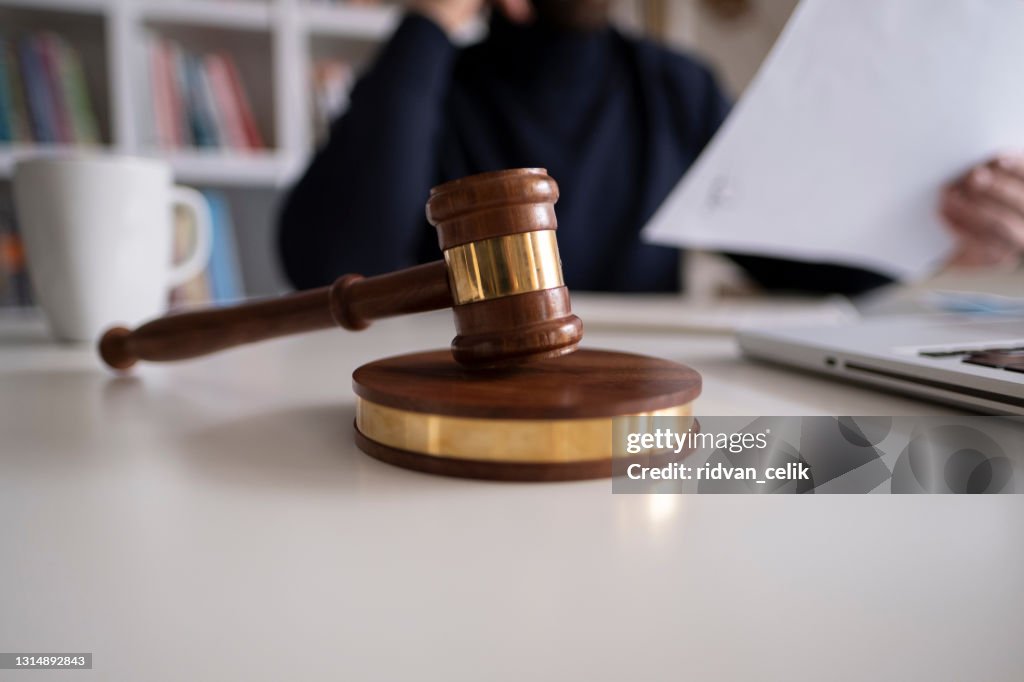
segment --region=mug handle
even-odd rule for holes
[[[194,189],[177,185],[172,188],[172,202],[188,209],[193,213],[195,233],[193,251],[183,262],[172,265],[169,278],[169,284],[172,288],[182,285],[201,274],[209,262],[212,251],[212,217],[208,202],[200,192]]]

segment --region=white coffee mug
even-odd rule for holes
[[[211,219],[208,204],[197,190],[173,185],[171,169],[162,161],[114,156],[44,157],[19,162],[15,167],[14,186],[15,209],[26,250],[30,278],[36,298],[47,315],[55,338],[72,341],[93,341],[112,323],[134,325],[166,311],[170,289],[199,275],[209,262],[212,238]],[[173,205],[182,204],[195,214],[196,235],[192,252],[182,263],[173,264]]]

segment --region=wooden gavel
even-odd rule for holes
[[[457,335],[450,346],[455,360],[466,367],[494,367],[573,353],[582,337],[582,321],[572,314],[568,289],[564,286],[555,233],[557,225],[554,208],[559,195],[557,183],[542,169],[519,169],[474,175],[433,188],[427,204],[427,218],[437,231],[444,260],[370,278],[354,274],[342,276],[332,286],[234,306],[168,314],[132,330],[117,326],[105,332],[99,343],[99,353],[107,366],[126,371],[139,360],[169,361],[193,358],[251,342],[338,326],[355,331],[367,328],[372,320],[453,307]]]

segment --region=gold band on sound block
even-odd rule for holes
[[[692,405],[688,404],[637,415],[581,419],[540,420],[463,418],[399,410],[357,398],[356,426],[363,435],[376,443],[400,450],[442,458],[484,461],[527,463],[570,463],[610,459],[613,455],[613,424],[615,419],[630,419],[629,432],[644,432],[650,429],[649,420],[655,417],[692,417]]]
[[[554,229],[515,234],[457,246],[447,250],[444,254],[449,271],[449,279],[456,305],[460,305],[530,292],[558,288],[564,284]]]

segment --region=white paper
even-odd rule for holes
[[[645,229],[644,239],[660,244],[815,261],[835,262],[877,270],[899,279],[916,278],[939,266],[954,243],[937,212],[942,188],[969,168],[1003,150],[1024,148],[1024,0],[804,0],[748,91],[712,143]]]

